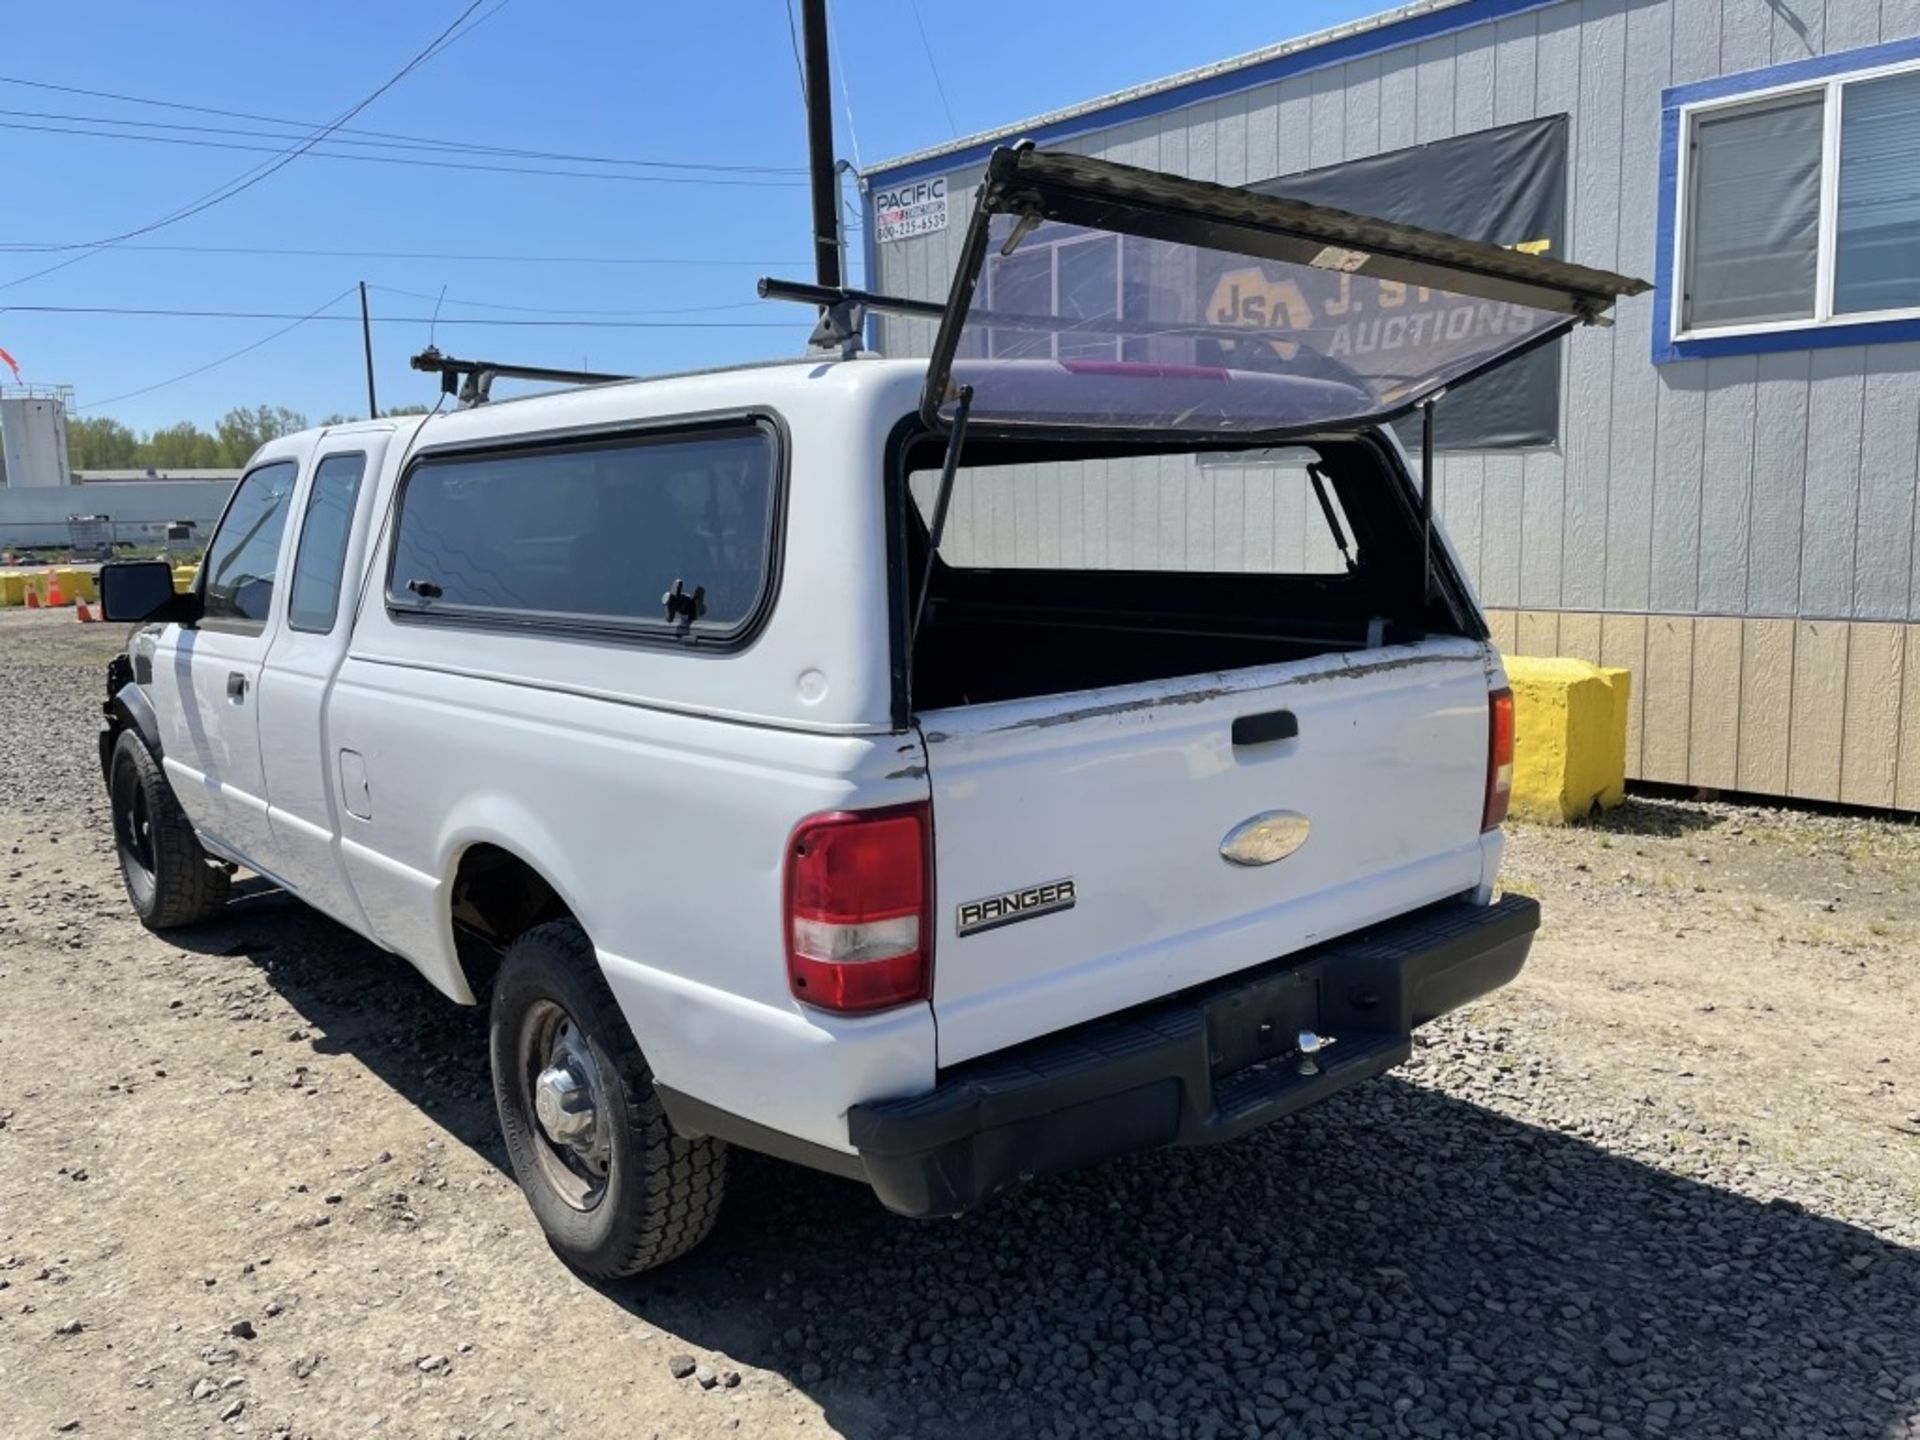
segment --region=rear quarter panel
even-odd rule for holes
[[[662,644],[395,616],[385,605],[385,571],[404,466],[385,477],[387,517],[329,709],[329,740],[366,774],[365,817],[342,819],[345,867],[377,936],[456,999],[472,999],[455,956],[448,903],[462,855],[476,843],[500,846],[546,877],[587,931],[629,1023],[661,1082],[727,1111],[820,1144],[846,1148],[845,1109],[860,1100],[926,1089],[933,1081],[931,1008],[923,1004],[869,1019],[839,1019],[801,1008],[786,988],[782,892],[785,843],[796,823],[816,811],[907,803],[928,794],[918,736],[893,733],[884,500],[880,461],[887,434],[912,402],[911,375],[881,367],[792,366],[781,370],[575,392],[541,401],[545,432],[530,432],[506,406],[430,421],[415,450],[619,429],[718,413],[775,415],[785,432],[786,478],[778,590],[762,629],[733,654]]]
[[[838,1020],[801,1007],[787,991],[782,930],[784,842],[798,821],[817,811],[900,803],[925,797],[916,744],[903,737],[827,736],[714,721],[538,688],[349,659],[334,696],[335,731],[365,756],[372,820],[347,819],[343,847],[356,890],[381,939],[458,997],[470,999],[454,955],[448,912],[460,859],[474,844],[493,844],[525,860],[552,884],[595,943],[606,977],[659,1080],[711,1104],[820,1144],[845,1146],[844,1109],[858,1100],[924,1088],[933,1078],[932,1021],[924,1004],[868,1020]]]

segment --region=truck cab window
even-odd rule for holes
[[[296,551],[289,605],[289,624],[292,629],[320,633],[331,632],[337,617],[346,549],[367,457],[362,452],[326,456],[320,463],[314,477]]]
[[[297,474],[297,464],[290,460],[261,466],[242,477],[226,513],[206,552],[203,619],[250,629],[262,629],[268,617],[289,502]]]

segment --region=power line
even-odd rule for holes
[[[577,310],[559,307],[512,304],[462,299],[458,297],[425,293],[370,283],[369,290],[406,298],[463,305],[472,308],[521,313],[534,313],[552,316],[582,316],[600,318],[636,318],[713,313],[759,307],[763,302],[757,299],[701,306],[644,309],[631,311]]]
[[[622,181],[632,183],[760,188],[771,186],[801,188],[805,180],[770,177],[757,178],[716,176],[637,174],[603,171],[564,170],[547,167],[494,165],[471,161],[439,160],[401,156],[361,154],[314,147],[302,152],[305,157],[430,168],[453,169],[519,175]],[[212,149],[280,155],[280,147],[165,135],[131,134],[107,130],[0,120],[0,129],[141,142],[192,148]],[[63,248],[98,248],[115,242],[104,241]]]
[[[860,156],[860,150],[851,99],[846,77],[847,68],[844,64],[835,68],[840,86],[842,103],[848,127],[856,173],[863,168]],[[845,53],[841,48],[833,22],[833,6],[829,3],[826,10],[829,32],[835,50]]]
[[[806,103],[806,79],[804,65],[801,57],[799,40],[793,8],[793,0],[786,0],[786,8],[789,36],[804,110]]]
[[[141,396],[207,372],[254,351],[298,328],[339,304],[353,293],[353,287],[349,287],[315,310],[233,352],[164,380],[107,399],[73,407],[77,410],[96,409]]]
[[[335,316],[323,314],[299,315],[290,312],[148,307],[54,305],[11,305],[0,308],[1,314],[104,315],[153,318],[184,318],[237,320],[293,320],[360,324],[358,315]],[[615,329],[792,329],[794,322],[609,319],[521,319],[439,316],[438,325]],[[431,316],[374,316],[374,324],[434,324]]]
[[[803,168],[735,164],[646,160],[479,145],[420,137],[407,137],[367,131],[340,132],[332,134],[325,143],[339,146],[512,159],[541,160],[560,163],[764,177],[804,175]],[[280,141],[295,138],[276,131],[105,116],[0,108],[0,114],[23,120],[61,121],[83,126],[108,126],[187,132],[195,136],[211,135]],[[86,129],[61,130],[53,126],[21,126],[17,128],[42,128],[56,133],[95,134],[111,138],[156,138],[121,134],[117,131]],[[177,138],[176,143],[192,143],[185,138]]]
[[[331,122],[280,154],[275,160],[257,165],[250,171],[165,216],[129,230],[94,241],[78,243],[67,248],[80,251],[67,260],[0,284],[0,289],[8,289],[87,259],[101,248],[169,226],[238,196],[284,168],[362,111],[458,37],[458,33],[486,0],[471,0],[454,21],[377,88]],[[483,20],[503,7],[509,0],[499,0]]]
[[[933,49],[925,27],[918,0],[910,0],[910,8],[919,34],[936,90],[953,135],[957,138],[960,133],[943,85]]]
[[[281,153],[276,161],[256,166],[236,179],[160,219],[134,229],[85,244],[89,249],[125,241],[186,218],[234,197],[271,176],[327,138],[334,131],[361,112],[452,41],[456,33],[479,9],[484,0],[471,0],[454,21],[377,88],[340,115]],[[502,8],[508,0],[499,0],[488,16]]]
[[[804,174],[804,167],[648,159],[547,151],[449,140],[342,125],[332,132],[334,137],[358,137],[398,143],[407,147],[571,163],[755,174]],[[314,129],[315,123],[284,118],[0,75],[0,83],[108,100],[301,129]],[[163,122],[13,110],[0,112],[35,118],[81,120],[155,128],[171,128],[254,135],[263,133],[236,130],[231,127],[172,125]],[[365,143],[340,138],[339,143]],[[269,137],[291,139],[295,136]]]
[[[793,259],[748,259],[599,256],[533,255],[453,252],[422,252],[286,247],[225,246],[155,243],[129,243],[111,248],[148,253],[176,253],[395,260],[421,260],[443,262],[633,266],[681,266],[762,268],[800,265],[805,262]],[[0,252],[40,252],[56,248],[49,243],[0,243]]]

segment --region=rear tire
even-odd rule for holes
[[[512,943],[500,965],[490,1009],[490,1045],[496,1104],[512,1168],[554,1250],[570,1265],[593,1278],[611,1279],[659,1266],[688,1252],[705,1238],[717,1219],[726,1188],[727,1149],[713,1139],[688,1140],[675,1133],[655,1093],[651,1071],[603,978],[590,940],[575,922],[563,920],[535,926]]]
[[[228,899],[231,877],[227,868],[210,860],[157,761],[134,730],[122,730],[115,743],[109,774],[109,794],[115,840],[123,881],[137,918],[150,930],[162,931],[208,920],[221,912]]]

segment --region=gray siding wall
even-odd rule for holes
[[[1567,341],[1560,446],[1552,451],[1446,455],[1438,469],[1438,497],[1446,528],[1490,607],[1920,621],[1920,343],[1652,365],[1649,355],[1655,296],[1624,302],[1612,329],[1579,331]],[[1662,87],[1920,34],[1920,0],[1566,0],[1561,5],[1080,138],[1071,149],[1236,185],[1546,114],[1571,114],[1570,258],[1653,276]],[[1137,566],[1282,566],[1325,537],[1301,476],[1283,468],[1250,465],[1161,474],[1166,462],[1112,462],[1102,482],[1089,471],[1066,480],[1038,466],[1012,480],[985,518],[974,510],[955,524],[991,523],[972,543],[1092,550]],[[879,247],[874,287],[916,297],[945,298],[978,170],[950,178],[953,224],[943,233]],[[886,319],[880,340],[889,354],[927,354],[932,323]]]

